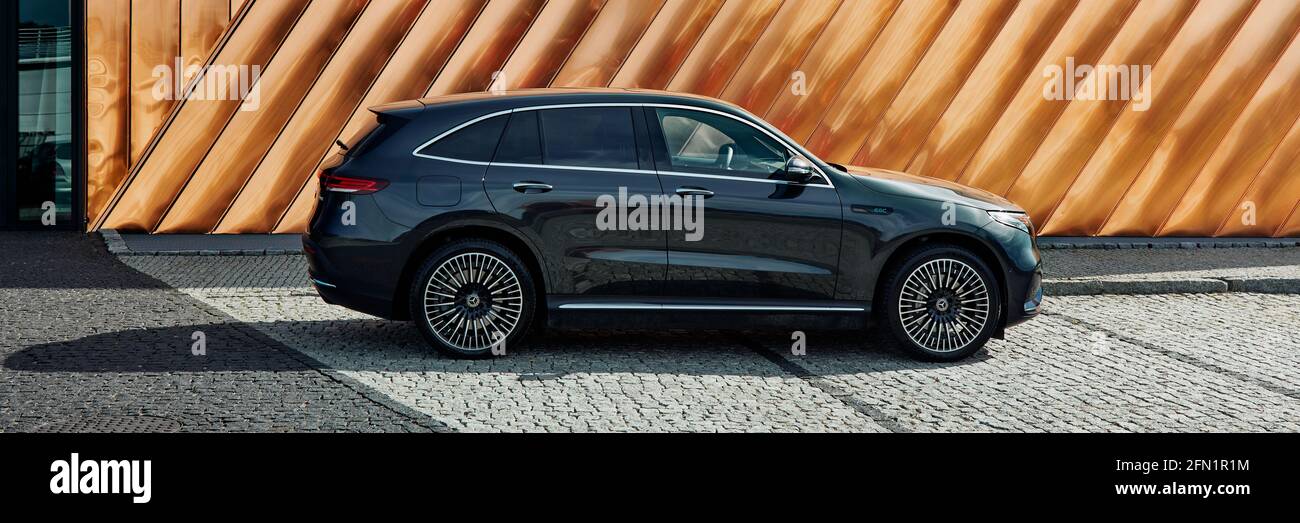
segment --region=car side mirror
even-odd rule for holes
[[[807,183],[814,179],[815,173],[813,166],[808,160],[798,156],[794,156],[787,161],[785,172],[786,176],[789,181],[801,183]]]

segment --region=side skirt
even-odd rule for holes
[[[819,300],[696,299],[652,297],[614,297],[548,296],[547,326],[559,329],[785,329],[808,330],[853,330],[868,327],[870,314],[870,302]]]

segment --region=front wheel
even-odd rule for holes
[[[1001,296],[996,287],[996,280],[987,265],[968,249],[954,245],[936,244],[909,253],[889,276],[883,289],[885,298],[882,313],[895,339],[911,354],[922,359],[934,361],[954,361],[968,356],[983,347],[996,329],[1001,315]]]
[[[427,341],[441,352],[457,357],[475,358],[503,355],[522,340],[531,322],[536,299],[533,280],[524,263],[509,249],[495,242],[484,240],[457,240],[440,247],[430,254],[419,270],[410,290],[410,310],[412,318]]]

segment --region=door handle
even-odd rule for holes
[[[676,189],[676,194],[683,196],[691,195],[700,196],[704,198],[708,198],[714,195],[714,192],[703,188],[684,186]]]
[[[513,184],[513,189],[521,193],[529,194],[530,193],[543,193],[553,190],[553,186],[552,185],[539,182],[529,181],[521,181]]]

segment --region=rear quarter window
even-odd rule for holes
[[[509,115],[501,115],[477,122],[456,131],[419,150],[417,154],[424,156],[430,156],[460,160],[482,162],[487,162],[491,161]]]

